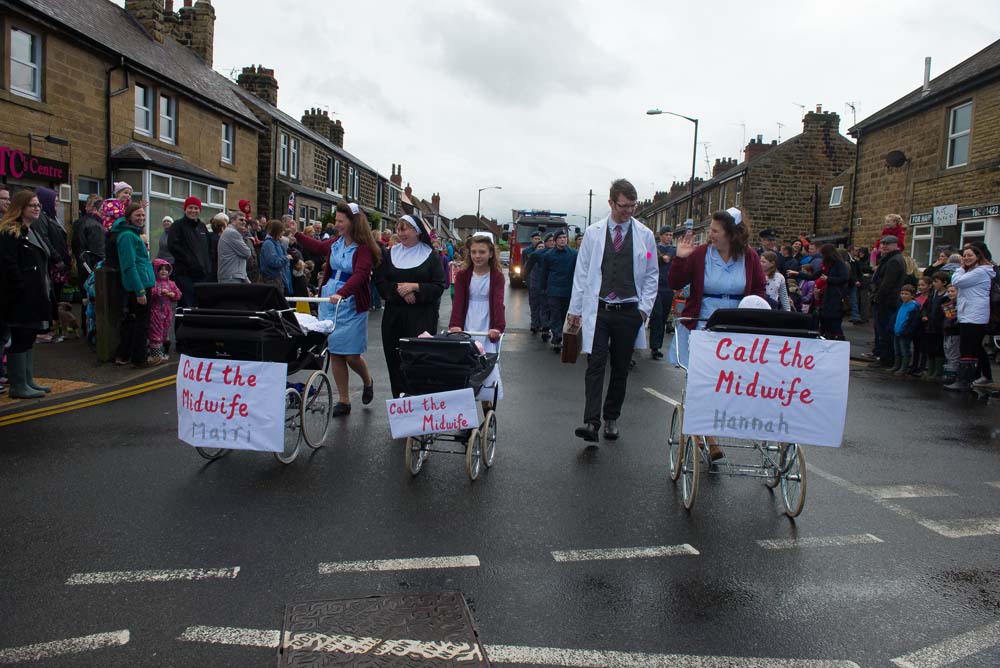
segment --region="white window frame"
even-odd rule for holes
[[[384,196],[384,182],[380,179],[376,179],[376,195],[375,208],[378,210],[383,210]]]
[[[389,189],[389,207],[387,213],[394,216],[397,212],[400,191],[394,186],[390,184]]]
[[[289,138],[286,133],[280,133],[279,150],[279,174],[284,175],[288,175]]]
[[[159,98],[159,103],[158,107],[159,115],[159,140],[171,144],[176,144],[177,140],[177,98],[160,93]],[[167,104],[166,114],[164,112],[164,100]]]
[[[735,189],[735,201],[734,206],[739,207],[741,203],[742,189],[742,176],[738,176],[736,180]]]
[[[353,198],[356,202],[359,198],[359,183],[360,179],[359,170],[353,166],[349,166],[348,177],[348,196]]]
[[[11,75],[10,91],[17,95],[38,101],[42,100],[42,77],[43,73],[42,62],[42,41],[40,36],[36,33],[29,31],[17,26],[11,26],[9,33],[9,39],[11,44],[9,65],[11,72],[18,65],[33,71],[34,89],[28,90],[17,87],[13,83],[13,75]],[[13,51],[14,32],[21,32],[31,38],[31,62],[25,62],[15,58]]]
[[[720,184],[720,204],[719,208],[722,209],[726,208],[726,201],[728,186],[728,182],[724,182]]]
[[[949,109],[949,129],[946,168],[952,168],[959,167],[967,165],[971,151],[972,102],[971,101],[958,105]],[[967,107],[969,108],[969,126],[966,130],[955,133],[954,126],[956,112]],[[969,137],[964,161],[960,163],[954,162],[953,152],[955,141],[963,137]]]
[[[960,247],[964,247],[968,243],[973,240],[980,240],[985,241],[986,229],[986,218],[978,218],[974,219],[961,221],[962,230],[961,228]],[[972,225],[978,225],[979,229],[967,229]]]
[[[342,164],[340,160],[336,159],[334,161],[334,185],[332,189],[339,194],[341,191],[340,186],[342,175]]]
[[[234,160],[234,127],[232,123],[227,122],[223,122],[221,130],[222,134],[221,143],[221,159],[223,163],[232,164]]]
[[[302,226],[300,227],[300,231],[304,231],[304,226],[308,218],[308,206],[304,204],[298,204],[298,222],[302,223]]]
[[[292,137],[290,144],[289,160],[290,176],[293,178],[298,178],[299,174],[299,139]]]
[[[135,83],[135,131],[145,136],[152,137],[154,128],[153,127],[152,88],[145,84]],[[146,106],[140,105],[139,94],[142,90]],[[145,125],[140,123],[140,113],[145,119]]]
[[[844,186],[836,186],[831,189],[831,194],[829,202],[829,208],[834,208],[842,206]]]
[[[335,159],[327,155],[327,188],[332,191],[336,191],[334,177],[334,169]]]
[[[77,192],[79,201],[85,203],[91,194],[96,194],[100,195],[102,193],[101,184],[102,183],[101,179],[91,177],[81,176],[78,179],[78,183]],[[90,186],[85,190],[84,185]]]

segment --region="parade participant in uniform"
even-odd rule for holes
[[[9,397],[14,398],[39,398],[52,389],[48,387],[36,384],[33,377],[33,346],[37,333],[47,328],[51,310],[48,265],[50,253],[44,242],[32,228],[41,216],[41,204],[33,191],[25,189],[14,195],[0,222],[0,320],[9,328],[10,336],[7,373],[10,382]]]
[[[657,297],[649,320],[651,359],[662,359],[663,355],[661,351],[665,332],[671,328],[669,324],[674,292],[669,286],[668,276],[671,263],[676,253],[676,249],[673,243],[673,236],[672,229],[668,226],[662,226],[659,231],[660,242],[657,246],[658,264],[659,275]]]
[[[672,288],[679,289],[690,284],[690,294],[681,313],[683,318],[707,318],[718,308],[737,308],[744,296],[753,295],[766,298],[764,273],[757,253],[748,245],[749,231],[738,208],[713,213],[709,229],[709,242],[695,247],[690,232],[677,244],[677,254],[670,270],[669,281]],[[704,327],[704,322],[686,321],[677,329],[679,360],[685,367],[689,367],[688,350],[688,339],[691,330]],[[724,451],[710,439],[710,453],[713,460],[724,457]]]
[[[336,240],[320,241],[304,233],[296,233],[296,239],[305,252],[327,259],[321,283],[321,296],[329,298],[329,304],[322,304],[318,313],[320,321],[336,319],[336,329],[328,336],[328,349],[331,354],[332,370],[339,397],[331,415],[336,416],[350,414],[349,369],[354,371],[363,381],[362,403],[368,405],[374,398],[373,380],[363,355],[367,350],[368,315],[371,304],[371,271],[382,261],[381,250],[374,238],[367,217],[356,203],[339,203],[336,208],[335,223],[338,233]]]
[[[403,391],[403,381],[397,344],[399,339],[417,336],[424,332],[436,333],[440,298],[447,285],[441,263],[431,246],[431,240],[425,226],[412,215],[402,215],[395,228],[399,243],[392,246],[387,258],[378,267],[375,273],[376,285],[385,303],[381,326],[383,347],[389,373],[392,396],[397,398]]]
[[[534,242],[534,249],[524,262],[523,269],[525,279],[528,283],[529,295],[529,306],[532,316],[532,333],[540,332],[543,341],[547,341],[550,334],[548,330],[548,305],[541,279],[540,263],[545,254],[549,249],[549,239],[551,234],[546,236],[544,242]]]
[[[530,242],[524,249],[521,256],[522,280],[529,285],[529,299],[530,329],[532,334],[538,333],[542,326],[538,316],[538,305],[534,294],[530,289],[530,275],[529,258],[538,248],[541,241],[541,234],[537,231],[531,234]]]
[[[488,232],[476,232],[467,243],[467,259],[462,270],[457,273],[451,316],[449,322],[449,332],[488,332],[487,337],[475,337],[483,346],[486,353],[496,353],[500,335],[505,329],[504,278],[493,236]],[[483,403],[484,414],[492,408],[495,387],[497,401],[504,398],[498,362],[485,380],[476,398]]]
[[[625,179],[613,181],[610,190],[611,215],[587,228],[578,255],[567,319],[569,325],[582,327],[581,349],[589,355],[585,379],[586,395],[583,426],[576,429],[576,435],[590,442],[596,442],[603,414],[605,439],[619,438],[618,420],[625,397],[628,372],[633,349],[646,347],[644,324],[652,309],[656,297],[658,281],[657,252],[652,232],[632,217],[638,197],[635,187]],[[605,370],[610,356],[611,369],[607,395],[602,404]]]
[[[561,352],[562,337],[564,322],[569,306],[573,283],[578,251],[568,246],[568,234],[564,229],[555,233],[555,247],[544,254],[540,262],[542,267],[536,267],[541,273],[541,283],[548,306],[548,328],[551,333],[554,352]]]

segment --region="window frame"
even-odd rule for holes
[[[948,169],[960,167],[968,165],[971,151],[972,102],[970,99],[969,101],[950,107],[948,111],[949,113],[947,146],[946,167]],[[954,127],[956,112],[967,107],[969,110],[969,121],[968,128],[962,131],[955,133]],[[955,142],[964,137],[969,138],[966,144],[966,153],[964,157],[964,161],[960,163],[954,162],[954,154],[953,154]]]
[[[152,138],[154,135],[154,121],[152,101],[153,90],[151,86],[136,81],[134,97],[135,131],[139,134]],[[147,127],[140,126],[139,119],[140,111],[144,113],[147,124]],[[144,92],[144,100],[147,106],[141,106],[138,99],[140,90]]]
[[[831,189],[831,193],[829,203],[829,208],[836,208],[842,206],[843,198],[844,186],[836,186]]]
[[[165,94],[161,92],[158,96],[158,139],[163,142],[176,145],[177,141],[177,113],[178,109],[176,97]],[[164,115],[163,102],[166,101],[168,115]],[[165,126],[169,131],[165,136],[164,132]]]
[[[221,152],[221,162],[228,164],[233,164],[234,160],[235,144],[235,132],[233,124],[223,120],[222,125]],[[228,148],[228,158],[227,155],[227,146]]]
[[[332,191],[335,190],[334,185],[334,165],[335,159],[331,156],[327,156],[327,161],[326,165],[327,169],[327,189]]]
[[[357,202],[359,198],[359,187],[360,177],[359,170],[352,165],[349,165],[348,178],[347,196],[352,198]]]
[[[299,148],[300,144],[298,138],[292,137],[290,138],[289,161],[289,174],[291,178],[299,178]]]
[[[11,25],[7,32],[10,54],[8,64],[10,78],[9,91],[19,96],[38,101],[42,101],[43,83],[43,46],[41,34],[23,28],[17,25]],[[31,38],[31,55],[33,62],[25,63],[20,60],[15,59],[13,45],[15,31],[23,33]],[[25,90],[14,85],[13,73],[16,64],[31,69],[34,75],[35,90]]]
[[[279,162],[278,171],[280,175],[288,175],[288,162],[289,136],[285,133],[280,133],[279,138]]]

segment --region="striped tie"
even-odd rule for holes
[[[616,225],[614,231],[613,243],[616,254],[621,251],[623,244],[623,240],[622,225]],[[607,300],[614,300],[617,298],[615,292],[611,291],[607,296]]]

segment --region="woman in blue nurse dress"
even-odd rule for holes
[[[362,403],[368,405],[374,398],[373,380],[363,355],[367,350],[368,315],[371,302],[371,272],[381,259],[380,249],[375,241],[367,218],[357,205],[340,203],[336,206],[335,225],[339,234],[335,240],[321,241],[302,233],[296,233],[296,240],[306,252],[328,258],[322,281],[321,296],[329,299],[319,305],[319,320],[334,320],[337,328],[328,336],[328,351],[331,356],[331,369],[339,397],[331,415],[338,416],[350,414],[349,370],[353,370],[363,381]]]

